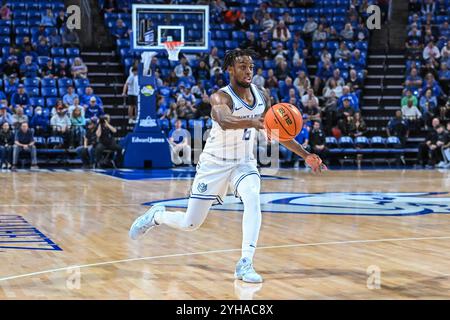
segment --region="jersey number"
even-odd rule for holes
[[[243,138],[241,139],[245,140],[249,140],[251,135],[251,132],[247,127],[244,131]]]

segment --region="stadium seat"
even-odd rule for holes
[[[396,136],[391,136],[386,139],[386,146],[390,148],[397,148],[401,146],[401,142],[399,138]]]
[[[56,97],[48,97],[46,98],[45,99],[45,103],[47,108],[51,108],[55,106],[58,100],[58,98]]]
[[[58,136],[50,136],[47,140],[47,145],[50,147],[54,147],[59,146],[64,144],[64,141],[62,137]]]
[[[39,136],[35,136],[34,138],[35,144],[37,148],[44,148],[46,145],[46,139],[43,137]]]
[[[90,85],[90,83],[88,79],[76,79],[75,78],[74,83],[77,88],[80,87],[86,87]]]
[[[353,148],[354,146],[354,142],[352,138],[348,136],[344,136],[340,138],[339,138],[338,142],[340,147],[343,148]]]
[[[30,107],[25,107],[23,110],[25,115],[29,118],[31,118],[33,115],[33,109]]]
[[[69,57],[76,57],[80,56],[80,50],[77,48],[66,48],[66,56]]]
[[[371,146],[374,148],[381,148],[385,147],[385,139],[379,136],[375,136],[371,138]]]
[[[37,61],[39,65],[40,66],[42,67],[46,65],[49,60],[51,60],[51,58],[47,56],[39,56]]]
[[[24,82],[23,84],[27,87],[39,87],[39,84],[40,82],[39,78],[26,78],[25,80],[24,78]]]
[[[56,87],[56,80],[52,78],[43,78],[41,81],[41,85],[43,88],[46,87]]]
[[[42,87],[41,93],[43,97],[47,98],[48,97],[56,97],[58,94],[56,87]]]
[[[11,42],[10,41],[10,37],[8,36],[0,36],[0,46],[8,45],[9,46]]]
[[[25,87],[25,92],[31,97],[39,96],[39,89],[40,88],[31,86],[29,87]]]
[[[0,26],[0,35],[3,36],[9,36],[10,34],[10,32],[11,30],[9,26]]]
[[[328,136],[330,137],[326,137],[325,142],[326,140],[326,144],[328,148],[337,148],[338,146],[338,142],[336,138],[332,136]]]
[[[34,107],[39,106],[44,106],[44,102],[45,102],[44,98],[40,97],[36,97],[38,96],[34,97],[30,97],[30,105]]]
[[[57,84],[58,82],[58,87],[61,88],[71,86],[73,86],[73,80],[69,78],[59,78]]]
[[[30,33],[30,29],[27,27],[16,27],[15,30],[15,34],[18,36],[22,36],[31,34]]]
[[[65,52],[64,48],[60,47],[54,47],[52,48],[51,49],[51,56],[56,57],[63,57],[65,56]]]
[[[355,138],[354,142],[356,147],[361,148],[366,148],[370,146],[370,143],[368,138],[364,136],[359,136]]]

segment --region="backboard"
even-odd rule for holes
[[[209,6],[203,5],[164,5],[142,4],[132,4],[132,35],[131,43],[132,49],[139,51],[165,51],[164,41],[180,41],[184,43],[181,51],[190,52],[197,52],[208,51],[210,43],[209,34]]]

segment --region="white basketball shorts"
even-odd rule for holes
[[[216,203],[223,204],[223,198],[227,195],[228,187],[230,188],[236,197],[239,197],[237,190],[238,185],[246,176],[253,175],[260,177],[257,167],[256,160],[237,161],[220,159],[206,153],[202,153],[199,158],[199,161],[197,165],[197,172],[191,190],[191,198],[207,200],[216,200]]]

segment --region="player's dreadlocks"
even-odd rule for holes
[[[242,56],[246,56],[255,57],[257,54],[254,50],[250,49],[242,49],[238,48],[236,49],[230,50],[226,52],[224,59],[224,62],[222,68],[223,72],[227,71],[228,67],[233,65],[235,61],[235,59]]]

